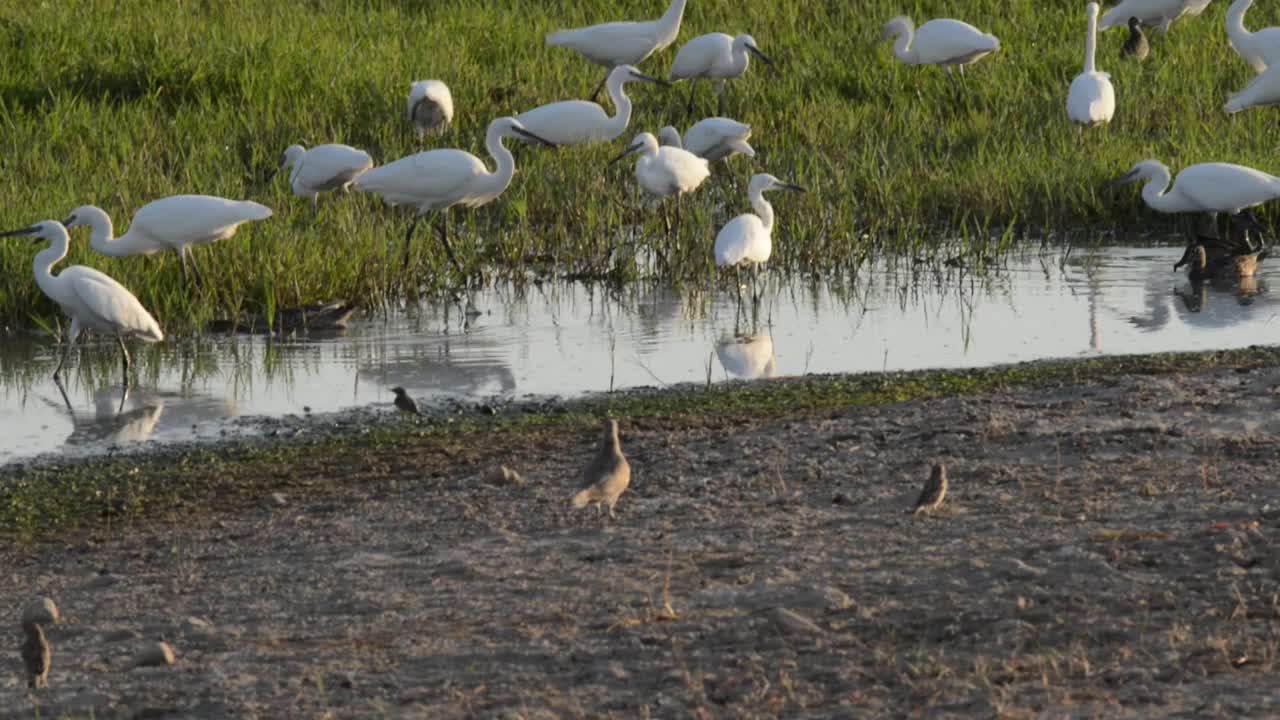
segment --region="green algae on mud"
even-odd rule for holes
[[[165,447],[145,452],[65,461],[47,460],[0,467],[0,536],[23,542],[47,540],[72,532],[116,527],[152,518],[211,512],[231,512],[258,504],[275,491],[317,495],[363,492],[371,483],[398,478],[409,480],[434,473],[433,468],[463,461],[494,462],[498,452],[512,453],[536,445],[552,435],[583,430],[601,416],[614,416],[628,423],[661,424],[662,429],[678,433],[682,428],[742,425],[780,417],[799,416],[844,408],[979,394],[1013,388],[1054,388],[1103,382],[1115,376],[1188,373],[1215,368],[1249,369],[1280,364],[1280,347],[1255,347],[1242,350],[1109,357],[1085,360],[1039,362],[980,369],[818,376],[654,390],[642,389],[561,403],[515,404],[498,412],[432,417],[422,422],[376,421],[362,427],[338,423],[327,431],[321,427],[306,440],[251,439],[190,446]]]

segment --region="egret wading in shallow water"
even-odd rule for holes
[[[710,174],[708,161],[680,148],[659,146],[653,134],[645,132],[637,135],[630,145],[610,162],[615,163],[634,153],[639,153],[635,168],[637,182],[645,192],[660,199],[672,195],[677,195],[677,226],[679,222],[679,212],[678,195],[693,191],[703,183]]]
[[[715,261],[718,267],[732,267],[738,270],[747,265],[752,269],[752,304],[758,303],[759,297],[756,292],[756,277],[759,267],[770,258],[772,251],[771,235],[774,223],[774,213],[771,205],[764,197],[764,193],[776,190],[805,191],[803,187],[782,181],[770,174],[763,173],[752,176],[748,188],[748,196],[755,212],[739,215],[727,223],[716,236],[714,247]],[[741,285],[739,281],[737,285],[740,299]]]
[[[486,148],[497,164],[492,173],[480,159],[468,152],[456,149],[440,149],[421,152],[373,169],[356,177],[351,186],[358,191],[375,193],[390,205],[407,205],[415,208],[415,215],[406,232],[404,264],[408,266],[412,234],[420,218],[431,211],[439,211],[441,226],[440,236],[450,262],[461,271],[448,241],[447,209],[455,205],[472,208],[484,205],[499,197],[512,180],[515,168],[513,155],[502,143],[502,138],[513,137],[527,139],[550,147],[554,144],[528,131],[513,117],[501,117],[490,122],[486,135]]]
[[[717,82],[718,100],[718,112],[723,115],[725,82],[742,76],[748,68],[751,54],[755,56],[768,65],[773,66],[773,61],[760,51],[754,39],[749,35],[744,34],[733,37],[723,33],[711,33],[694,38],[681,47],[669,71],[669,78],[674,81],[690,80],[690,91],[686,111],[691,114],[697,79],[707,79]]]
[[[710,162],[715,162],[739,153],[753,158],[756,151],[746,142],[751,136],[751,127],[735,120],[723,117],[704,118],[689,128],[682,139],[675,127],[668,126],[661,129],[658,136],[661,145],[682,148]]]
[[[113,224],[108,214],[97,206],[87,205],[74,209],[64,222],[67,229],[88,225],[91,233],[91,247],[101,254],[114,257],[149,255],[168,250],[174,251],[180,258],[184,283],[188,282],[187,263],[190,257],[191,271],[196,283],[201,281],[192,248],[234,236],[240,224],[266,219],[272,216],[271,209],[254,201],[237,201],[208,195],[176,195],[153,201],[136,212],[126,233],[115,238]]]
[[[1131,18],[1136,17],[1142,25],[1157,28],[1161,34],[1166,33],[1173,22],[1183,16],[1199,16],[1207,6],[1211,0],[1123,0],[1118,4],[1112,7],[1104,14],[1099,24],[1099,30],[1106,30],[1115,27],[1125,27]]]
[[[897,16],[886,23],[880,42],[894,40],[893,51],[898,60],[909,65],[930,64],[944,67],[958,94],[961,89],[952,72],[952,66],[958,66],[961,80],[964,76],[963,68],[1000,49],[1000,42],[994,35],[982,32],[972,25],[959,20],[944,18],[931,20],[916,28],[908,16]]]
[[[1130,17],[1128,22],[1129,34],[1119,54],[1122,59],[1130,57],[1139,62],[1143,61],[1148,57],[1150,50],[1148,41],[1141,28],[1141,21],[1135,17]]]
[[[319,193],[341,189],[346,190],[353,179],[373,166],[372,158],[364,151],[342,144],[326,144],[307,149],[299,144],[293,144],[284,151],[277,172],[290,168],[289,181],[294,196],[310,199],[314,208]]]
[[[1244,24],[1244,17],[1254,0],[1235,0],[1229,7],[1225,16],[1225,24],[1230,44],[1239,56],[1257,73],[1262,73],[1271,65],[1280,60],[1280,27],[1270,27],[1254,32],[1248,31]]]
[[[1083,71],[1071,82],[1067,103],[1067,114],[1072,122],[1087,127],[1106,125],[1112,119],[1115,109],[1115,99],[1114,90],[1108,74],[1097,70],[1095,66],[1097,31],[1097,21],[1100,10],[1098,3],[1092,2],[1087,5],[1088,30]]]
[[[673,0],[666,11],[659,19],[653,21],[631,22],[627,21],[606,23],[580,28],[557,31],[546,35],[546,45],[567,48],[577,52],[589,61],[606,68],[606,75],[590,96],[593,101],[604,86],[613,68],[620,65],[638,65],[651,55],[668,47],[677,37],[687,0]]]
[[[517,120],[529,131],[557,145],[569,145],[583,143],[598,143],[615,139],[627,129],[632,113],[632,102],[625,92],[625,86],[628,82],[639,81],[669,86],[668,82],[639,72],[633,65],[619,65],[612,70],[607,79],[608,93],[616,109],[615,115],[611,118],[600,105],[594,102],[579,100],[562,101],[541,106],[518,115]]]
[[[1228,114],[1233,114],[1252,107],[1259,107],[1280,104],[1280,62],[1269,67],[1262,73],[1254,77],[1246,87],[1230,97],[1224,107],[1224,111]]]
[[[121,352],[124,388],[128,390],[131,361],[123,339],[134,335],[148,342],[161,342],[164,336],[158,323],[129,290],[109,276],[97,270],[80,265],[65,267],[58,275],[51,274],[52,267],[63,259],[68,252],[69,236],[63,225],[50,219],[22,229],[0,233],[0,237],[28,236],[49,242],[49,246],[35,255],[33,270],[36,283],[44,294],[58,304],[71,321],[61,358],[53,375],[56,381],[82,329],[89,329],[115,338]]]
[[[1181,170],[1170,188],[1171,173],[1168,167],[1156,160],[1150,159],[1136,163],[1129,172],[1111,183],[1117,185],[1143,180],[1142,198],[1151,209],[1164,213],[1208,213],[1214,221],[1218,212],[1226,212],[1234,216],[1242,214],[1248,226],[1263,233],[1265,229],[1248,209],[1280,197],[1280,178],[1254,169],[1234,164],[1213,162],[1193,165]]]
[[[420,139],[426,132],[442,130],[451,123],[454,115],[454,109],[450,89],[440,80],[419,80],[411,83],[408,99],[408,117],[414,126],[416,134]]]

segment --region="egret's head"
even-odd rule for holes
[[[105,222],[109,223],[109,218],[104,211],[97,207],[90,205],[83,205],[72,210],[62,224],[68,229],[84,226],[91,226]]]
[[[11,237],[31,237],[35,243],[44,240],[53,240],[60,236],[66,239],[66,231],[62,224],[53,220],[46,220],[24,228],[0,233],[0,238]]]
[[[880,42],[888,41],[904,33],[908,33],[913,31],[913,24],[909,17],[904,15],[895,17],[886,23],[880,38]]]
[[[496,134],[501,137],[513,137],[550,147],[555,147],[555,143],[545,139],[530,131],[514,117],[509,116],[497,118],[490,123],[489,134]]]
[[[763,63],[772,66],[774,62],[760,50],[756,42],[752,36],[745,34],[737,36],[734,41],[734,45],[741,48],[760,59]]]
[[[672,125],[661,128],[657,136],[660,145],[674,147],[682,147],[682,142],[681,137],[677,130]]]
[[[622,153],[611,160],[610,164],[618,162],[628,156],[636,153],[640,153],[644,155],[657,154],[659,146],[657,140],[653,134],[646,132],[639,133]]]
[[[1152,159],[1138,162],[1125,174],[1109,183],[1108,187],[1118,186],[1142,180],[1148,180],[1163,175],[1167,177],[1169,173],[1168,169],[1164,164]]]
[[[748,190],[750,194],[761,193],[776,190],[787,190],[795,192],[806,192],[805,188],[798,185],[785,182],[770,174],[766,173],[761,173],[753,176],[750,181]]]
[[[297,164],[301,157],[305,153],[305,148],[299,144],[293,144],[284,151],[281,156],[278,165],[278,169],[282,170],[293,167]]]
[[[671,83],[665,80],[659,79],[643,73],[635,67],[631,65],[621,65],[614,68],[611,72],[609,78],[610,84],[616,84],[620,86],[628,82],[635,81],[642,81],[661,85],[665,87],[669,87]]]
[[[1097,17],[1100,12],[1100,5],[1096,2],[1090,2],[1086,7],[1087,16],[1092,19]]]

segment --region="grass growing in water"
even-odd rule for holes
[[[459,258],[470,270],[519,278],[538,273],[630,278],[654,272],[674,281],[705,282],[711,274],[710,247],[719,225],[746,209],[745,180],[755,168],[806,184],[810,194],[776,198],[775,267],[826,273],[853,270],[873,252],[931,253],[931,227],[985,241],[989,230],[1017,222],[1040,226],[1135,225],[1148,219],[1134,190],[1103,195],[1101,185],[1144,157],[1158,157],[1176,170],[1196,161],[1234,161],[1273,171],[1277,131],[1269,109],[1224,116],[1222,102],[1253,75],[1228,47],[1219,3],[1154,40],[1151,60],[1141,65],[1119,62],[1120,29],[1101,34],[1098,63],[1116,85],[1119,110],[1111,128],[1081,134],[1065,119],[1065,90],[1082,63],[1085,17],[1080,8],[977,0],[966,3],[824,3],[784,0],[750,8],[725,0],[692,0],[677,44],[707,31],[750,32],[779,65],[777,74],[757,63],[729,89],[727,114],[753,124],[759,157],[718,166],[709,187],[684,200],[678,238],[663,238],[661,220],[638,203],[630,164],[606,165],[634,133],[714,114],[713,95],[702,85],[694,118],[684,118],[685,84],[669,91],[633,84],[636,112],[627,135],[610,145],[561,149],[516,148],[518,175],[502,198],[487,208],[451,212]],[[367,197],[325,197],[318,212],[289,194],[284,177],[265,179],[289,143],[343,142],[367,149],[382,163],[430,147],[461,147],[484,157],[482,132],[491,118],[590,92],[603,72],[569,51],[543,45],[546,31],[610,20],[655,18],[665,9],[660,0],[531,3],[395,2],[133,2],[128,7],[87,1],[0,7],[1,227],[54,218],[85,202],[100,204],[123,230],[138,207],[161,196],[191,192],[259,200],[276,210],[275,217],[196,253],[211,282],[199,293],[182,288],[175,256],[111,259],[94,255],[78,230],[69,262],[101,268],[131,288],[170,332],[190,328],[214,316],[332,299],[389,300],[422,282],[429,288],[455,283],[439,245],[420,227],[409,277],[400,272],[401,240],[409,215]],[[944,74],[933,68],[902,66],[877,39],[885,20],[905,10],[919,22],[935,16],[958,16],[1001,38],[1003,50],[970,69],[966,100],[957,106]],[[28,278],[33,248],[14,241],[0,247],[0,321],[25,326],[57,312]],[[459,113],[454,128],[419,144],[403,114],[409,80],[437,77],[450,84]],[[645,71],[664,76],[675,47],[644,64]],[[1248,17],[1254,28],[1276,23],[1275,12],[1259,6]],[[655,247],[665,262],[646,264]]]

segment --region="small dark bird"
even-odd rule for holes
[[[1120,52],[1121,59],[1131,57],[1135,60],[1141,62],[1147,58],[1150,50],[1148,41],[1141,28],[1141,23],[1137,17],[1130,17],[1128,22],[1129,34]]]
[[[416,403],[407,393],[403,387],[395,387],[391,389],[395,396],[394,405],[401,413],[418,416],[421,415]]]
[[[1175,271],[1184,265],[1188,265],[1188,276],[1194,282],[1217,279],[1232,280],[1252,277],[1256,272],[1260,263],[1269,256],[1267,248],[1261,243],[1255,246],[1248,234],[1248,228],[1265,230],[1252,214],[1242,213],[1240,228],[1235,228],[1234,222],[1228,224],[1227,237],[1223,237],[1214,221],[1197,229],[1195,239],[1191,241],[1180,260],[1174,266]]]
[[[26,637],[21,647],[21,654],[28,676],[28,688],[34,688],[47,687],[47,679],[51,663],[51,650],[40,624],[33,622],[27,622],[22,625]]]
[[[934,465],[929,478],[916,502],[913,514],[917,514],[923,512],[928,513],[937,509],[942,505],[948,488],[948,484],[945,465],[940,463]]]
[[[594,504],[600,509],[607,508],[610,518],[615,517],[614,508],[620,496],[628,487],[630,480],[630,467],[620,448],[618,425],[615,420],[607,420],[604,424],[602,441],[595,455],[584,471],[583,482],[580,490],[571,500],[572,507],[579,508]]]

